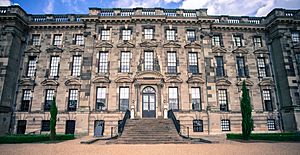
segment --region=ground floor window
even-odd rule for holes
[[[196,132],[203,132],[203,120],[195,119],[197,120],[193,120],[193,131]]]
[[[268,119],[267,122],[268,129],[269,131],[276,130],[275,121],[274,119]]]
[[[17,134],[25,134],[27,121],[25,120],[18,120],[17,125]]]
[[[68,120],[67,119],[66,124],[65,134],[74,134],[75,132],[75,120]]]
[[[230,131],[230,120],[226,119],[222,119],[221,122],[221,127],[222,131]]]
[[[41,131],[50,131],[50,120],[42,120]]]

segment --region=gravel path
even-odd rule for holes
[[[248,155],[252,154],[259,155],[290,155],[300,155],[300,143],[243,143],[228,141],[222,144],[168,144],[146,145],[115,145],[79,144],[79,140],[73,140],[55,144],[4,144],[0,145],[0,154],[3,155],[66,155],[71,154],[73,155],[78,154],[83,155],[87,154],[92,155],[127,155],[165,155],[169,154],[174,155],[203,155],[207,154],[209,155],[224,154]]]

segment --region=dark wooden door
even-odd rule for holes
[[[25,134],[26,128],[26,124],[27,124],[26,120],[18,120],[17,125],[17,134]]]
[[[75,132],[75,120],[67,120],[66,123],[66,127],[65,134],[74,134]]]
[[[155,94],[151,93],[152,94],[143,94],[143,101],[142,99],[143,105],[143,117],[156,117],[156,108],[155,101],[156,103],[155,98]]]

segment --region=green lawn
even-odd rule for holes
[[[293,141],[300,142],[300,133],[254,133],[250,135],[250,140],[257,140],[274,141]],[[227,134],[227,139],[232,140],[242,140],[242,134]]]
[[[50,137],[50,136],[46,134],[44,135],[8,135],[0,137],[0,144],[4,144],[21,143],[30,143],[47,142],[51,142]],[[58,141],[71,140],[75,138],[74,135],[70,134],[68,135],[57,135],[55,141]]]

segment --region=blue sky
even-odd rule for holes
[[[117,7],[120,8],[147,7],[179,8],[192,9],[207,8],[210,15],[225,15],[252,16],[264,16],[268,14],[272,9],[277,8],[296,9],[300,9],[300,0],[234,0],[0,0],[0,6],[5,6],[13,4],[19,4],[27,13],[34,14],[52,14],[50,13],[59,14],[71,13],[76,14],[88,14],[88,7],[111,8]]]

